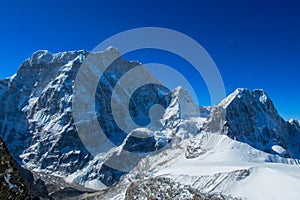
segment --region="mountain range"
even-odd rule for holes
[[[101,52],[72,51],[53,54],[45,50],[38,51],[24,61],[15,75],[0,81],[0,136],[7,145],[11,162],[20,167],[14,167],[20,175],[20,188],[28,198],[38,197],[44,199],[220,199],[295,199],[299,197],[300,179],[300,121],[293,119],[286,121],[279,115],[272,101],[265,91],[239,88],[215,106],[200,106],[195,104],[186,90],[180,86],[172,90],[165,87],[140,63],[124,60],[116,48],[110,47]],[[86,64],[92,66],[92,70],[83,75],[88,79],[96,80],[101,69],[106,69],[98,83],[93,100],[95,116],[74,117],[77,107],[74,107],[74,100],[83,101],[87,99],[91,87],[88,82],[80,88],[73,87],[81,66]],[[33,183],[45,184],[47,191],[32,194],[32,188],[25,184],[27,178],[21,175],[21,170],[29,170]],[[118,83],[130,70],[131,76],[130,83],[142,81],[146,78],[151,83],[134,90]],[[101,139],[96,131],[82,137],[82,130],[93,130],[88,126],[92,120],[100,124],[107,139]],[[1,195],[13,186],[7,180],[9,168],[5,166],[1,176],[8,185],[0,189]],[[122,93],[114,95],[115,87],[120,87]],[[128,117],[124,111],[128,106],[130,109]],[[76,96],[78,89],[84,96]],[[131,125],[130,121],[134,121],[138,126]],[[111,108],[116,105],[117,113]]]

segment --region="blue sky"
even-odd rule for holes
[[[125,1],[121,0],[103,1],[77,1],[40,0],[16,1],[2,1],[0,7],[0,77],[3,78],[14,74],[23,60],[30,56],[33,52],[39,49],[46,49],[52,52],[81,49],[91,50],[99,43],[110,36],[125,30],[138,27],[155,26],[173,29],[184,33],[198,41],[207,51],[213,59],[221,72],[227,93],[231,93],[235,88],[244,87],[251,89],[260,88],[265,89],[274,102],[280,114],[286,118],[294,117],[300,119],[300,95],[299,91],[300,79],[300,3],[296,0],[283,1],[275,0],[213,1],[174,1],[169,0],[163,1],[154,0],[150,1]],[[149,50],[144,52],[139,52],[127,55],[126,58],[140,61],[144,63],[151,62],[161,62],[168,65],[175,66],[184,74],[189,75],[188,65],[174,56],[167,53]],[[200,92],[200,103],[209,104],[208,96],[203,81],[196,77],[187,77]]]

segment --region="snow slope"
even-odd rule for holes
[[[297,199],[300,193],[299,189],[300,185],[300,161],[296,159],[283,158],[279,156],[266,153],[256,149],[248,145],[231,139],[227,136],[202,132],[202,133],[193,138],[181,141],[179,145],[157,154],[145,158],[113,188],[104,194],[98,195],[91,195],[92,200],[94,198],[124,199],[127,194],[126,190],[132,184],[140,184],[141,180],[145,180],[145,183],[151,180],[151,186],[148,182],[148,188],[156,188],[155,184],[161,184],[159,180],[166,178],[171,180],[181,188],[189,187],[201,192],[202,194],[219,196],[222,199],[232,199],[236,198],[241,199]],[[144,194],[149,194],[149,189],[144,188],[143,191],[136,189],[142,200]],[[161,194],[171,194],[168,186],[161,188]],[[191,158],[190,154],[193,148],[198,150],[193,151],[196,155]],[[160,195],[154,190],[150,193],[154,195]],[[132,194],[136,191],[130,191]],[[180,199],[189,199],[180,197]]]

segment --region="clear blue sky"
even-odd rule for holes
[[[47,49],[52,52],[81,49],[91,50],[99,43],[108,37],[122,31],[136,27],[155,26],[170,28],[185,33],[199,42],[208,52],[214,60],[220,70],[226,87],[227,93],[231,93],[236,87],[245,87],[250,89],[261,88],[265,89],[274,102],[280,113],[286,118],[294,117],[300,119],[300,94],[299,90],[300,82],[300,1],[267,0],[219,1],[178,1],[172,0],[160,1],[156,0],[146,1],[119,1],[115,0],[109,1],[77,1],[40,0],[16,1],[1,1],[0,8],[0,77],[3,78],[14,74],[23,60],[30,56],[33,52],[39,49]],[[168,65],[185,64],[170,56],[166,60],[161,52],[150,51],[127,56],[143,62],[165,61]],[[203,99],[203,104],[207,104],[207,99]],[[203,87],[203,83],[199,83],[199,88]]]

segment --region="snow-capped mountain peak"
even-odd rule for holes
[[[272,102],[264,90],[260,89],[256,89],[252,91],[249,90],[245,88],[238,88],[226,98],[220,102],[219,106],[223,106],[221,107],[226,108],[235,100],[238,99],[242,101],[246,101],[253,98],[257,100],[262,104],[271,104],[270,106],[274,107],[270,109],[272,109],[274,110],[275,108]]]
[[[29,59],[30,63],[33,64],[45,64],[51,62],[53,58],[53,56],[49,51],[45,50],[39,50],[35,52],[34,52],[30,58]]]
[[[264,90],[255,90],[251,91],[241,88],[236,90],[219,104],[217,107],[213,108],[212,113],[207,122],[204,126],[206,131],[212,131],[212,127],[214,132],[219,132],[239,141],[245,142],[258,149],[268,152],[274,152],[273,145],[278,145],[282,147],[286,150],[287,154],[282,156],[300,157],[300,152],[295,143],[290,139],[294,137],[295,132],[290,125],[290,123],[286,122],[278,113],[273,103]]]
[[[188,194],[195,190],[185,185],[192,179],[201,191],[218,191],[232,193],[229,187],[238,188],[238,181],[245,180],[253,173],[257,175],[267,170],[257,168],[257,163],[271,162],[283,164],[283,163],[296,165],[300,156],[299,142],[300,138],[300,126],[297,120],[285,121],[278,113],[272,101],[263,90],[250,90],[242,88],[237,89],[218,105],[213,107],[202,107],[194,103],[190,95],[180,86],[172,91],[159,85],[159,81],[138,62],[131,62],[123,59],[117,48],[110,47],[100,52],[71,51],[52,54],[45,50],[37,51],[21,65],[15,76],[0,81],[0,135],[5,141],[14,159],[25,167],[39,173],[60,178],[75,187],[79,185],[96,189],[112,187],[120,180],[125,182],[125,191],[133,177],[151,176],[151,184],[155,183],[157,176],[165,176],[188,190]],[[93,141],[86,146],[79,135],[78,124],[88,123],[91,119],[76,121],[73,114],[74,108],[75,89],[74,82],[82,64],[92,65],[96,63],[102,66],[93,68],[86,74],[89,80],[97,77],[102,68],[106,69],[98,83],[95,95],[91,102],[95,104],[93,111],[106,136],[113,146],[95,139],[99,137],[97,130],[86,137]],[[132,69],[140,66],[140,71],[128,83],[140,82],[146,77],[157,84],[147,84],[136,91],[132,88],[126,89],[126,84],[119,84],[120,79],[129,71],[134,74]],[[218,164],[209,165],[218,174],[194,172],[199,165],[205,171],[207,162],[202,165],[201,161],[223,163],[223,168],[218,168]],[[124,116],[122,110],[128,105],[132,106],[130,116]],[[240,162],[238,166],[227,166],[225,162],[233,162],[235,159]],[[124,92],[113,96],[115,87],[123,88]],[[119,105],[117,113],[112,113],[112,102]],[[89,93],[90,84],[86,83],[80,89]],[[88,147],[95,144],[98,153],[90,152]],[[138,126],[130,126],[129,119],[142,124]],[[206,181],[210,182],[208,189],[199,186]],[[158,104],[164,109],[156,110],[151,106]],[[242,162],[255,162],[245,168]],[[142,135],[146,138],[137,138],[136,135]],[[121,125],[128,129],[123,131]],[[91,55],[91,61],[86,59]],[[128,99],[128,94],[134,94]],[[83,94],[83,100],[87,100]],[[182,169],[186,169],[183,174]]]

